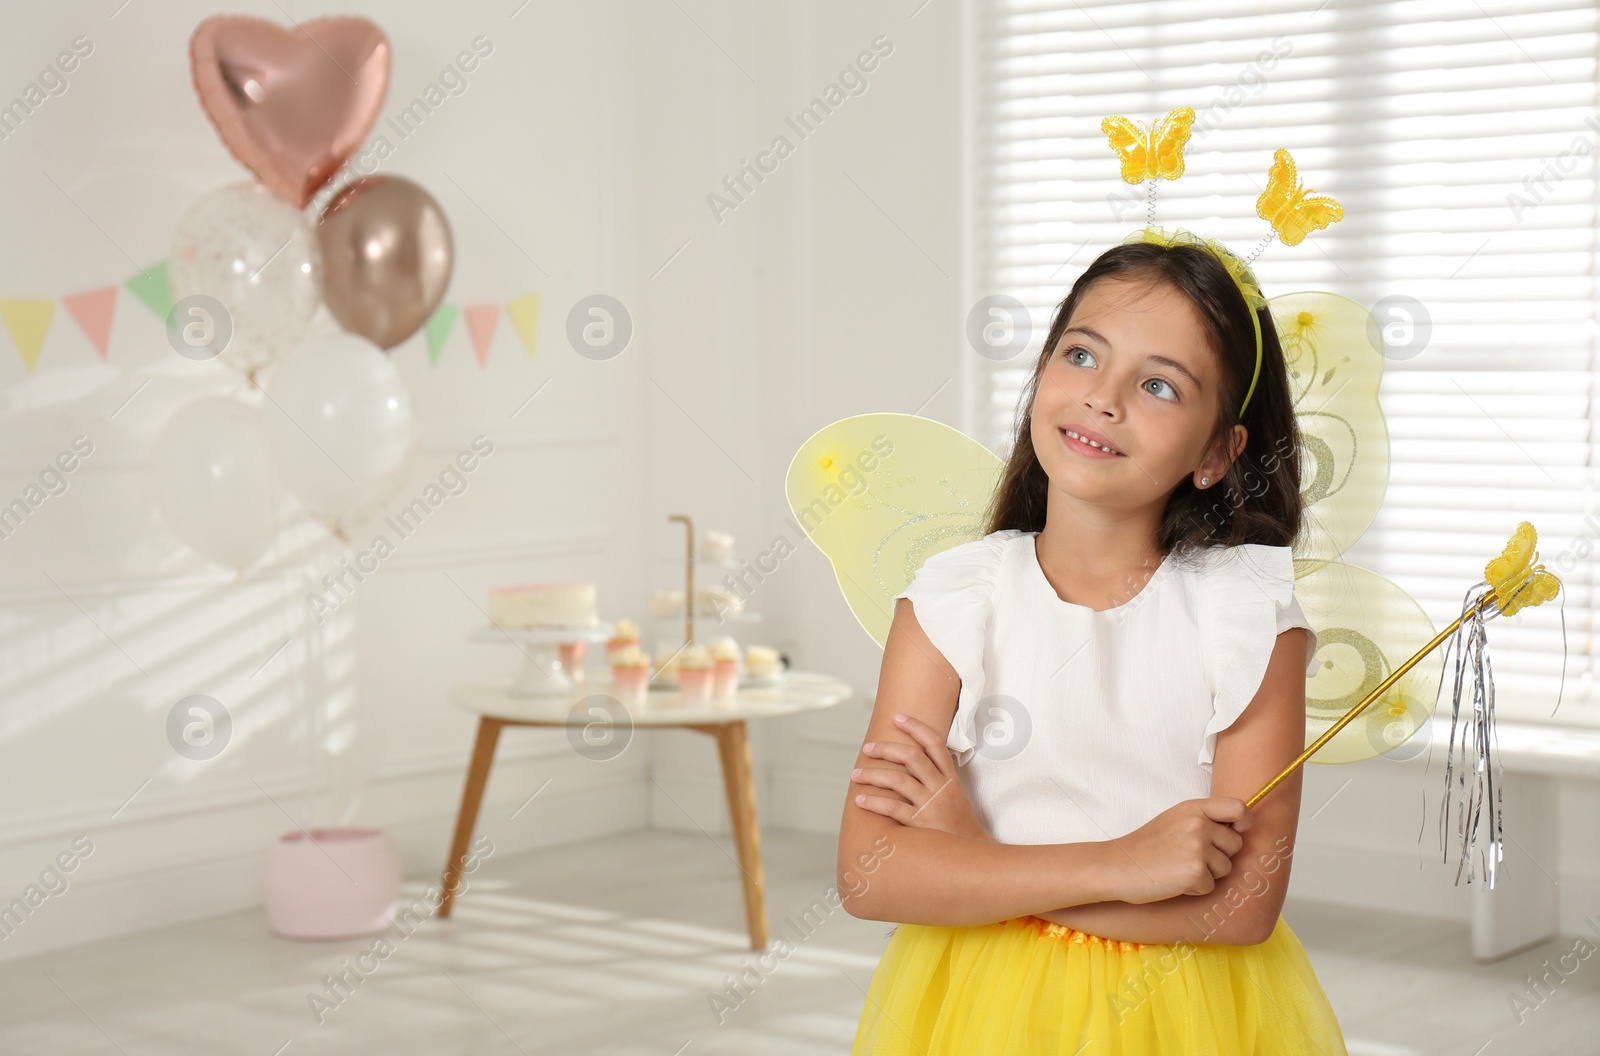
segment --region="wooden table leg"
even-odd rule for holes
[[[449,917],[460,877],[459,869],[465,860],[492,764],[499,734],[504,724],[501,720],[482,716],[467,774],[449,857],[446,863],[442,884],[442,899],[437,912],[438,917]]]
[[[740,861],[747,921],[753,950],[764,950],[768,943],[767,919],[754,786],[746,724],[742,720],[718,725],[716,732],[729,808]]]

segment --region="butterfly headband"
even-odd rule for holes
[[[1121,162],[1121,178],[1133,185],[1149,180],[1147,226],[1126,236],[1123,243],[1146,242],[1167,246],[1192,245],[1207,249],[1223,264],[1245,298],[1255,330],[1255,368],[1238,415],[1242,418],[1258,382],[1263,350],[1258,311],[1267,304],[1249,264],[1277,237],[1290,246],[1299,244],[1310,232],[1326,228],[1343,217],[1343,206],[1330,196],[1313,194],[1298,182],[1295,164],[1288,150],[1279,147],[1269,168],[1267,186],[1257,199],[1257,216],[1269,222],[1272,230],[1248,257],[1240,259],[1220,242],[1180,229],[1170,232],[1155,226],[1154,207],[1158,179],[1175,179],[1184,174],[1183,149],[1189,139],[1196,112],[1182,105],[1147,127],[1120,115],[1107,116],[1100,125]]]

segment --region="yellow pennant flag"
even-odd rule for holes
[[[15,344],[29,373],[33,371],[53,317],[55,302],[50,299],[0,299],[0,317]]]
[[[531,358],[536,355],[537,332],[540,301],[540,293],[534,292],[507,303],[505,309],[518,335]]]

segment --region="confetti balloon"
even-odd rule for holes
[[[241,182],[221,186],[200,197],[180,219],[171,247],[168,276],[172,295],[181,310],[189,297],[204,297],[216,302],[212,310],[223,312],[231,337],[220,353],[221,361],[251,375],[295,346],[320,301],[322,277],[321,254],[317,239],[301,213],[256,183]]]

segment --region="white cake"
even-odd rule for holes
[[[595,590],[593,583],[576,581],[562,581],[491,588],[489,592],[489,611],[491,619],[497,626],[513,628],[595,627],[598,623]]]

